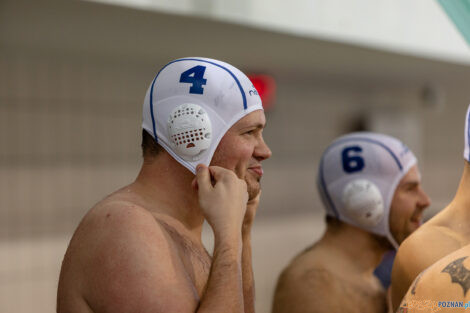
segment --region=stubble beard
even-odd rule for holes
[[[246,177],[245,176],[245,180],[247,184],[248,200],[251,200],[255,198],[260,192],[261,191],[260,178]]]

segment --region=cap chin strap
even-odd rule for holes
[[[386,236],[389,241],[395,250],[398,250],[399,246],[399,245],[395,239],[394,240],[393,236],[390,231],[389,231]]]

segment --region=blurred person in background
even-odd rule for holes
[[[464,136],[465,140],[464,153],[464,164],[462,176],[455,197],[447,207],[432,218],[418,231],[408,238],[398,250],[392,273],[392,286],[391,284],[393,307],[396,310],[414,280],[421,272],[434,263],[445,256],[469,244],[470,244],[470,163],[470,130],[469,126],[470,112],[470,105],[465,118],[465,127]]]
[[[161,69],[149,87],[143,106],[143,165],[135,181],[102,200],[87,213],[73,235],[62,264],[57,297],[57,312],[82,312],[254,312],[254,292],[251,253],[250,231],[259,201],[260,191],[260,180],[263,174],[261,162],[272,155],[262,136],[265,120],[260,97],[247,77],[235,67],[220,61],[202,58],[187,58],[172,61]],[[214,232],[214,250],[211,257],[203,245],[201,235],[204,219],[208,222]]]
[[[327,212],[326,220],[327,228],[322,238],[297,256],[284,270],[278,280],[273,305],[273,313],[292,313],[309,312],[313,313],[354,312],[387,312],[389,308],[386,291],[374,273],[386,252],[397,247],[403,240],[421,225],[423,212],[431,202],[421,186],[421,179],[415,155],[401,141],[386,135],[367,132],[356,132],[337,138],[327,148],[321,158],[317,180],[317,185]]]

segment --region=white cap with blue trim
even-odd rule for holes
[[[317,181],[318,189],[328,214],[342,221],[378,235],[387,237],[394,247],[398,249],[398,244],[391,234],[389,223],[390,208],[396,187],[403,177],[417,161],[413,153],[398,139],[382,134],[367,132],[356,132],[338,138],[329,145],[323,154],[320,163]]]
[[[468,162],[470,162],[470,145],[469,147],[470,141],[470,131],[469,126],[470,112],[470,104],[467,109],[467,111],[465,121],[464,141],[465,141],[464,151],[463,155],[465,160]]]
[[[229,128],[243,117],[254,111],[263,109],[261,99],[253,85],[246,75],[236,68],[224,62],[212,59],[195,57],[189,57],[172,61],[163,67],[158,73],[149,87],[143,105],[143,122],[142,127],[171,155],[181,164],[194,173],[198,163],[209,165],[213,155],[220,141]]]

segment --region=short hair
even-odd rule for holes
[[[144,129],[142,131],[142,144],[141,142],[142,153],[144,158],[151,157],[151,158],[155,157],[164,150],[149,133]]]
[[[325,218],[326,224],[331,227],[335,229],[343,225],[343,222],[338,219],[335,217],[329,216],[331,215],[326,215]]]

